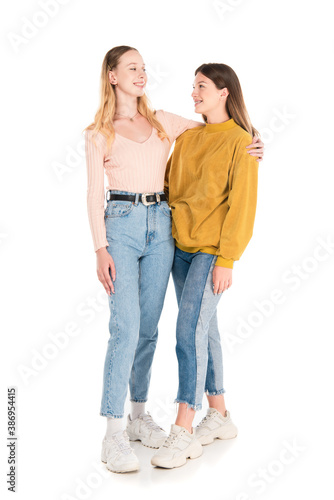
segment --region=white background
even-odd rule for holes
[[[1,338],[1,495],[7,493],[7,386],[17,386],[17,499],[164,498],[187,496],[197,499],[210,495],[223,500],[330,498],[333,494],[332,471],[333,422],[332,403],[333,269],[334,263],[332,130],[333,126],[332,25],[329,1],[290,0],[160,1],[64,1],[53,14],[43,14],[42,1],[21,1],[2,3],[1,180],[0,186]],[[133,444],[141,462],[141,472],[116,476],[100,462],[101,443],[105,432],[105,418],[99,415],[104,357],[107,345],[109,312],[105,293],[96,275],[96,263],[86,210],[86,173],[82,130],[92,121],[98,104],[100,69],[105,52],[121,43],[137,47],[149,69],[148,94],[154,106],[197,120],[190,96],[195,70],[202,62],[222,62],[231,65],[239,77],[252,121],[266,143],[265,160],[260,164],[258,206],[253,238],[239,262],[235,265],[233,286],[222,298],[219,307],[219,321],[223,345],[226,402],[240,434],[230,442],[217,441],[205,448],[202,457],[174,470],[155,469],[149,464],[153,451],[137,443]],[[174,420],[177,373],[175,350],[175,323],[177,308],[171,279],[161,320],[148,405],[148,409],[167,432]],[[57,348],[51,337],[61,332],[68,345]],[[206,413],[206,398],[194,424]],[[68,335],[72,323],[75,335]]]

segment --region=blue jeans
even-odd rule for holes
[[[224,393],[223,382],[223,369],[222,352],[217,317],[217,307],[221,294],[214,295],[212,275],[217,256],[201,252],[191,253],[185,252],[176,247],[172,272],[179,309],[176,330],[176,352],[178,360],[179,380],[179,387],[175,402],[186,403],[195,410],[201,410],[204,391],[209,395],[216,395]]]
[[[175,247],[171,232],[171,211],[166,202],[147,206],[138,201],[138,195],[135,202],[119,200],[110,200],[105,210],[106,235],[109,245],[107,249],[115,262],[116,278],[114,285],[115,293],[108,296],[110,312],[109,331],[110,333],[104,367],[102,397],[100,415],[109,417],[120,418],[124,416],[124,405],[129,384],[131,401],[143,402],[147,400],[153,356],[155,351],[158,333],[158,326],[173,261]],[[137,194],[124,191],[111,191],[120,194]]]

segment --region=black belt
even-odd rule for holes
[[[142,193],[144,194],[139,194],[139,198],[138,201],[143,203],[145,205],[149,205],[153,204],[158,203],[161,201],[167,201],[166,195],[164,194],[152,193]],[[136,200],[136,196],[134,195],[128,195],[111,193],[109,189],[106,194],[106,197],[107,201],[113,200],[115,199],[122,200],[126,200],[134,202]]]

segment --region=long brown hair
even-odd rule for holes
[[[108,73],[116,68],[122,55],[131,50],[135,50],[138,52],[135,48],[128,46],[116,46],[108,51],[105,56],[102,65],[100,83],[100,105],[95,115],[94,121],[83,130],[93,130],[93,137],[99,132],[107,138],[107,147],[109,148],[114,140],[115,134],[113,123],[116,107],[116,90],[115,85],[111,84],[108,77]],[[155,116],[155,112],[152,108],[146,94],[137,98],[138,103],[137,105],[139,113],[146,118],[151,125],[156,129],[161,140],[169,139],[163,127]]]
[[[253,127],[248,113],[246,108],[240,83],[236,74],[232,68],[226,64],[214,63],[209,63],[207,64],[203,64],[196,69],[195,76],[199,73],[201,73],[212,81],[218,89],[228,88],[229,93],[226,100],[226,108],[229,116],[240,126],[252,136],[260,136],[259,132]],[[202,116],[205,122],[207,121],[207,117],[203,114]]]

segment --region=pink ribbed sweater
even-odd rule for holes
[[[171,144],[166,140],[162,141],[154,128],[149,138],[141,143],[128,139],[116,133],[111,148],[107,150],[105,137],[99,132],[95,137],[96,146],[92,139],[92,131],[86,129],[85,136],[85,144],[87,175],[87,205],[89,222],[95,251],[102,247],[109,246],[106,236],[106,230],[104,220],[104,205],[105,197],[104,174],[107,175],[108,182],[107,189],[126,191],[137,193],[158,192],[164,190],[164,179],[166,164],[172,144],[178,136],[188,129],[193,128],[202,123],[186,119],[180,116],[158,109],[156,116],[171,139]]]

